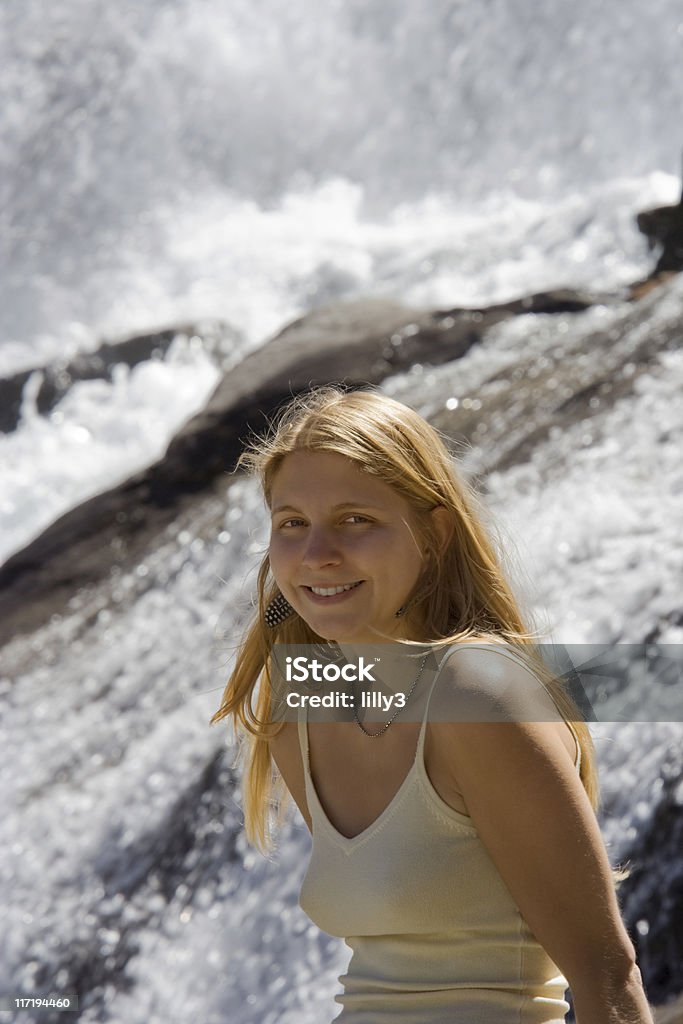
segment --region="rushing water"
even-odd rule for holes
[[[337,295],[380,289],[416,301],[483,299],[551,282],[622,281],[646,260],[631,218],[641,205],[677,199],[681,147],[683,18],[676,0],[656,0],[645,15],[636,0],[535,7],[516,2],[344,0],[320,7],[309,0],[221,3],[217,0],[128,0],[112,5],[100,0],[9,0],[0,7],[0,246],[0,367],[27,365],[92,344],[102,332],[114,335],[178,318],[216,316],[236,322],[250,346],[301,308]]]
[[[229,358],[235,362],[293,315],[334,298],[381,293],[418,306],[486,302],[560,284],[616,289],[648,271],[651,262],[632,222],[638,208],[678,199],[683,22],[675,0],[650,5],[646,19],[634,1],[531,7],[522,3],[379,2],[307,3],[130,2],[9,0],[0,10],[0,311],[0,375],[57,361],[110,337],[172,321],[225,320],[238,332]],[[0,992],[80,991],[83,1021],[318,1024],[332,1015],[335,978],[345,964],[344,948],[316,931],[295,906],[308,840],[296,823],[285,832],[278,855],[267,862],[245,847],[230,751],[222,727],[208,729],[232,655],[216,642],[216,630],[233,639],[249,611],[250,585],[267,532],[254,486],[240,482],[220,497],[203,498],[134,570],[75,600],[33,637],[19,638],[3,651],[1,720]],[[484,435],[464,459],[469,472],[483,474],[489,503],[527,570],[524,596],[559,638],[569,642],[639,641],[655,626],[663,642],[683,641],[674,619],[681,579],[681,357],[672,351],[655,358],[627,396],[537,447],[527,463],[487,474],[498,453]],[[179,338],[166,356],[103,380],[76,384],[49,417],[37,416],[28,387],[21,425],[0,441],[4,485],[0,506],[1,558],[18,549],[61,512],[157,457],[176,428],[204,402],[220,373],[197,339]],[[495,399],[487,380],[542,361],[561,336],[567,358],[598,367],[608,354],[589,345],[596,330],[628,333],[627,310],[598,307],[581,316],[521,318],[498,328],[462,361],[433,370],[419,367],[386,383],[386,390],[434,417],[466,391]],[[655,805],[662,759],[681,742],[676,724],[634,724],[597,730],[610,854],[621,857]],[[683,297],[677,284],[651,307],[651,331],[682,317]]]

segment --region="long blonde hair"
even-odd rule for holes
[[[457,472],[451,456],[437,431],[412,409],[376,391],[348,391],[338,386],[321,386],[295,398],[284,408],[265,438],[252,440],[237,464],[258,476],[269,508],[274,478],[287,454],[301,450],[342,454],[396,490],[411,505],[427,555],[428,573],[410,602],[419,607],[427,641],[441,646],[473,639],[490,638],[532,650],[536,638],[528,629],[483,523],[484,515],[472,490]],[[262,561],[257,579],[258,609],[244,639],[212,724],[230,715],[248,749],[243,780],[245,827],[248,839],[265,852],[271,845],[269,823],[275,785],[280,799],[285,793],[272,761],[269,742],[282,726],[269,720],[271,694],[270,659],[273,643],[306,644],[323,640],[296,613],[273,630],[264,623],[264,611],[278,592],[267,553]],[[593,740],[580,712],[561,681],[539,668],[544,682],[564,719],[571,722],[581,748],[581,779],[594,810],[600,801]],[[446,549],[441,551],[429,511],[440,505],[449,511],[453,530]]]

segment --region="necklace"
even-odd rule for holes
[[[402,709],[402,707],[397,708],[387,723],[378,732],[369,732],[360,720],[358,714],[355,698],[353,710],[355,722],[364,734],[371,738],[377,738],[383,735],[394,721]],[[406,706],[416,687],[422,675],[429,656],[429,651],[423,658],[418,673],[407,694],[404,706]]]

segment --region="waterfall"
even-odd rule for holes
[[[153,462],[220,381],[289,320],[336,300],[375,295],[421,309],[489,304],[559,285],[611,293],[584,312],[519,316],[493,327],[463,358],[435,367],[418,363],[381,384],[448,433],[471,421],[474,440],[461,450],[462,469],[480,483],[509,553],[518,550],[518,587],[531,608],[565,643],[680,642],[681,402],[683,363],[673,344],[683,310],[683,289],[676,279],[635,306],[626,301],[626,284],[648,273],[652,261],[633,221],[638,209],[679,198],[682,19],[674,0],[658,0],[646,18],[633,0],[533,8],[519,2],[345,0],[321,7],[306,0],[130,2],[9,0],[0,11],[0,311],[0,378],[29,370],[20,423],[1,437],[0,557],[18,552],[59,516]],[[79,992],[81,1021],[319,1024],[335,1013],[332,995],[347,958],[343,945],[317,931],[296,906],[309,840],[296,816],[285,825],[276,854],[265,860],[244,843],[234,747],[222,726],[209,727],[252,601],[255,571],[269,534],[256,486],[226,476],[186,501],[143,554],[50,609],[42,625],[4,645],[0,681],[0,937],[0,992]],[[603,790],[603,830],[613,861],[626,856],[655,819],[668,779],[680,779],[680,722],[635,722],[595,727]],[[40,375],[97,354],[101,343],[171,324],[182,325],[168,349],[106,375],[65,381],[63,400],[42,415],[35,404]],[[568,393],[564,426],[549,426],[534,391]],[[643,940],[659,926],[648,894],[631,908]],[[677,965],[656,952],[660,996],[676,991]],[[674,886],[674,849],[661,851],[665,886]]]

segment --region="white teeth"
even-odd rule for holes
[[[332,596],[354,588],[362,581],[359,582],[334,588],[329,588],[311,587],[312,592],[320,596]]]

